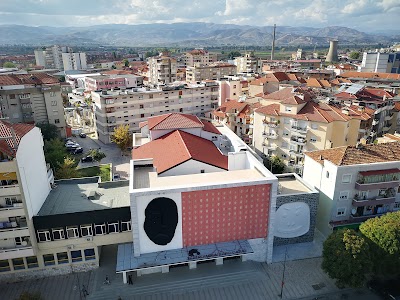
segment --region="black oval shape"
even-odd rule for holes
[[[147,235],[151,241],[158,245],[167,245],[173,239],[178,221],[178,211],[176,203],[170,198],[161,197],[153,199],[147,206],[145,210],[145,216],[144,229]]]

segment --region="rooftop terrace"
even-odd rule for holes
[[[302,178],[294,174],[278,174],[280,175],[276,175],[278,179],[278,196],[293,194],[300,194],[317,192],[316,190],[308,186],[302,179]]]

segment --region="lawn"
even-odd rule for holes
[[[87,177],[100,176],[102,182],[109,181],[111,180],[110,175],[110,164],[105,164],[103,165],[90,167],[84,168],[78,170],[80,177]]]

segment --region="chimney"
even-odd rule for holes
[[[330,43],[330,47],[325,61],[328,62],[337,62],[338,60],[338,55],[337,51],[338,45],[338,40],[331,40]]]
[[[276,28],[276,24],[274,24],[273,33],[272,47],[271,54],[271,60],[275,59],[274,58],[274,52],[275,44]]]

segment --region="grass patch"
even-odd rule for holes
[[[102,182],[109,181],[111,180],[110,175],[110,164],[106,164],[104,165],[96,166],[84,168],[78,170],[80,177],[87,177],[100,176]]]

